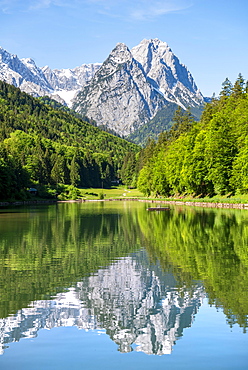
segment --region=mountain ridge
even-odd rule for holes
[[[48,96],[65,105],[70,106],[70,100],[74,97],[75,93],[81,89],[83,85],[87,83],[92,77],[96,71],[101,65],[100,63],[82,64],[81,66],[70,69],[56,69],[52,70],[49,66],[38,67],[33,59],[29,58],[23,58],[19,59],[16,54],[11,54],[0,46],[0,80],[8,83],[20,88],[23,91],[35,97],[42,96]]]
[[[152,120],[162,109],[166,112],[167,105],[166,122],[165,127],[170,126],[172,115],[178,105],[185,109],[189,107],[197,109],[202,107],[204,99],[194,80],[192,75],[184,64],[180,63],[179,59],[174,55],[167,43],[156,38],[148,40],[144,39],[136,46],[131,49],[123,43],[118,43],[103,63],[83,64],[72,69],[52,69],[48,66],[42,67],[37,67],[33,59],[29,58],[20,59],[15,55],[9,53],[0,47],[0,79],[15,86],[36,97],[47,95],[63,104],[73,108],[76,112],[88,117],[96,122],[98,126],[111,130],[122,136],[128,137],[136,132],[144,125],[152,126]]]

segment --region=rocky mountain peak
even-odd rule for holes
[[[198,90],[192,76],[185,66],[181,64],[178,58],[174,54],[168,44],[158,39],[152,39],[150,40],[144,40],[137,46],[131,49],[133,57],[141,64],[148,76],[153,80],[154,84],[163,94],[169,92],[173,94],[173,90],[180,84],[187,88],[191,93],[195,94]],[[176,103],[180,105],[180,101]],[[167,93],[167,98],[169,98]]]
[[[123,65],[123,64],[131,61],[132,59],[132,55],[128,47],[123,43],[118,43],[114,49],[111,52],[108,57],[104,62],[101,67],[100,72],[99,70],[98,75],[102,75],[100,76],[107,75],[112,73],[117,69],[115,68],[119,68],[119,65]]]
[[[123,43],[118,43],[115,48],[114,48],[110,54],[110,56],[116,63],[121,64],[119,63],[124,63],[131,59],[132,57],[131,53],[128,47]]]
[[[167,43],[157,39],[152,39],[148,40],[144,39],[141,43],[130,50],[124,43],[118,43],[92,79],[75,98],[73,107],[80,113],[90,116],[99,124],[104,125],[122,135],[128,135],[132,132],[151,120],[161,108],[169,104],[179,105],[185,109],[189,106],[198,106],[203,103],[203,98],[198,90],[191,74],[173,53]]]
[[[150,73],[149,72],[152,66],[152,62],[156,59],[162,63],[163,62],[166,64],[170,64],[172,56],[173,53],[166,42],[163,42],[158,39],[152,39],[148,40],[144,39],[140,44],[136,46],[131,49],[131,52],[134,58],[141,63],[146,73]]]
[[[0,47],[0,62],[5,63],[9,63],[11,59],[13,59],[17,57],[16,55],[11,54],[4,49],[5,48]]]

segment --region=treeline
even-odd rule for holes
[[[189,194],[195,196],[241,194],[248,192],[248,86],[240,73],[234,85],[227,78],[224,82],[222,90],[218,98],[212,98],[211,102],[206,105],[199,122],[195,122],[190,111],[184,111],[179,107],[175,113],[174,123],[170,131],[161,133],[157,142],[150,140],[145,148],[140,152],[139,159],[135,164],[136,168],[133,177],[138,177],[137,183],[138,187],[145,195],[162,196],[184,195]]]
[[[102,131],[63,109],[54,108],[43,99],[35,98],[0,80],[0,199],[17,199],[25,196],[27,187],[38,185],[49,185],[66,184],[81,187],[95,187],[110,186],[111,182],[119,177],[119,172],[123,163],[123,159],[127,152],[136,152],[140,149],[136,145]]]

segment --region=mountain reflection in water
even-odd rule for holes
[[[85,330],[94,329],[103,330],[118,346],[120,352],[141,351],[148,354],[161,354],[170,353],[176,340],[182,336],[184,328],[190,327],[205,296],[209,304],[222,309],[229,327],[238,324],[245,334],[248,324],[248,220],[246,211],[232,210],[213,210],[176,207],[169,212],[146,212],[147,204],[139,202],[111,202],[107,203],[66,204],[0,211],[0,341],[2,353],[9,343],[25,337],[35,337],[40,329],[64,326],[76,326]]]
[[[49,329],[61,326],[76,326],[80,329],[88,330],[93,329],[104,330],[119,347],[119,352],[129,352],[133,350],[132,345],[136,345],[135,350],[150,354],[167,354],[171,353],[173,345],[178,337],[182,336],[183,329],[191,326],[194,317],[205,295],[203,287],[196,283],[189,292],[186,288],[178,289],[173,275],[169,273],[164,274],[158,265],[148,268],[141,263],[145,258],[145,252],[141,251],[131,256],[119,259],[106,268],[100,269],[95,273],[79,282],[66,292],[57,294],[52,300],[41,300],[32,302],[28,308],[21,309],[14,315],[0,321],[1,344],[2,352],[8,343],[25,338],[36,337],[39,330],[43,328]]]

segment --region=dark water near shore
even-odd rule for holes
[[[229,210],[203,209],[191,207],[172,207],[170,211],[147,212],[148,203],[122,202],[78,203],[0,209],[0,369],[7,369],[117,369],[234,369],[248,369],[248,336],[246,332],[248,324],[248,210]]]

